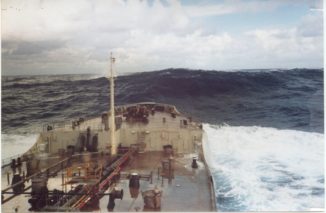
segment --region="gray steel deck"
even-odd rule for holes
[[[155,152],[137,153],[122,170],[121,178],[114,186],[124,190],[124,195],[122,200],[115,200],[115,206],[114,211],[124,212],[131,211],[145,211],[143,199],[141,192],[148,189],[152,189],[156,186],[163,191],[160,211],[215,211],[211,188],[209,173],[203,162],[198,161],[199,168],[195,169],[191,169],[192,156],[174,156],[174,177],[169,184],[168,178],[164,178],[162,183],[162,175],[158,176],[158,168],[161,168],[161,161],[166,157],[162,152]],[[28,200],[31,196],[24,194],[16,197],[3,205],[2,206],[2,212],[14,212],[15,207],[18,207],[18,212],[27,212],[30,207]],[[140,179],[140,190],[137,198],[132,198],[129,191],[129,180],[124,176],[134,172],[147,177],[152,173],[152,181]],[[48,184],[49,190],[57,189],[62,190],[61,176],[59,175],[49,179]],[[110,196],[104,195],[99,204],[100,209],[93,211],[108,212],[107,207]],[[6,171],[2,170],[2,189],[8,186],[7,182]],[[111,187],[104,193],[109,193],[113,187]],[[30,186],[30,182],[24,186]],[[162,173],[162,169],[160,169],[160,174]],[[29,188],[26,192],[30,192]]]
[[[149,181],[141,180],[140,185],[140,191],[143,191],[150,188],[154,188],[156,186],[163,191],[160,211],[215,211],[214,207],[212,204],[211,188],[209,176],[203,162],[198,162],[200,168],[194,169],[191,168],[191,164],[192,160],[191,156],[181,157],[183,156],[178,157],[174,156],[174,178],[169,184],[167,178],[164,178],[162,187],[162,177],[158,177],[157,168],[161,166],[161,161],[164,157],[163,152],[146,152],[148,153],[138,154],[134,161],[131,161],[129,165],[122,171],[125,173],[129,173],[136,172],[140,174],[150,174],[151,170],[153,173],[153,181],[151,185]],[[116,204],[114,211],[135,211],[137,210],[142,211],[144,206],[143,199],[140,192],[136,199],[131,198],[129,191],[129,180],[122,180],[116,186],[124,190],[124,195],[123,200],[116,200],[115,204]],[[108,196],[107,196],[100,200],[100,206],[101,210],[105,210],[108,203]]]

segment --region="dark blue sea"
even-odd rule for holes
[[[146,101],[162,102],[176,105],[180,111],[204,123],[206,156],[216,184],[217,206],[220,211],[244,211],[311,210],[315,208],[324,208],[324,142],[323,69],[259,70],[243,70],[230,72],[180,69],[168,69],[160,71],[139,73],[116,77],[116,105]],[[109,87],[108,80],[104,77],[92,75],[52,75],[50,76],[2,76],[2,118],[2,159],[27,150],[36,139],[36,135],[45,123],[76,119],[80,117],[89,118],[98,116],[108,109]]]

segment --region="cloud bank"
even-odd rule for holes
[[[2,73],[6,75],[15,74],[37,74],[90,73],[105,74],[108,64],[109,52],[114,52],[117,59],[116,67],[119,73],[133,72],[162,69],[170,67],[182,67],[196,69],[217,69],[276,68],[311,67],[323,67],[323,46],[322,11],[309,11],[310,7],[321,7],[322,1],[243,1],[232,1],[185,5],[178,1],[131,1],[115,0],[111,1],[101,0],[90,1],[86,0],[68,1],[32,0],[28,1],[18,0],[4,0],[2,6]],[[289,27],[284,27],[280,25],[261,27],[253,26],[249,29],[236,34],[225,30],[219,30],[217,25],[213,28],[203,24],[206,18],[220,19],[225,15],[235,15],[241,13],[256,13],[276,11],[285,6],[296,8],[296,5],[307,5],[308,11],[294,24]]]

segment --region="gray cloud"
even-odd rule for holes
[[[304,17],[301,23],[298,27],[298,33],[303,36],[306,37],[315,37],[322,36],[323,34],[323,13],[318,11],[312,11],[311,14],[308,15]]]
[[[23,55],[27,56],[40,54],[44,54],[50,51],[61,48],[65,47],[66,43],[65,41],[57,40],[36,41],[21,41],[9,40],[5,40],[3,41],[2,42],[2,53],[6,55],[4,56],[12,55],[16,55],[18,56]]]

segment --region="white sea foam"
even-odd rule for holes
[[[2,134],[1,137],[1,159],[5,159],[21,154],[25,152],[36,142],[38,135],[34,134],[28,135],[22,135],[6,134]]]
[[[204,140],[206,156],[216,184],[217,199],[217,203],[219,210],[235,211],[276,211],[281,210],[285,211],[296,210],[307,211],[314,208],[324,208],[324,151],[323,134],[306,132],[291,130],[279,130],[274,128],[252,127],[248,127],[216,126],[205,124],[204,129],[206,134]]]

